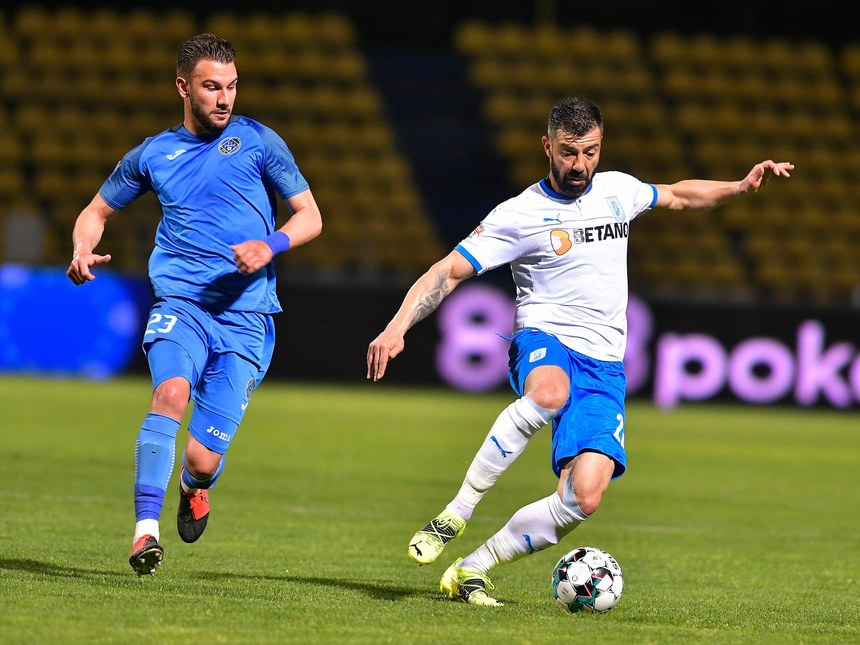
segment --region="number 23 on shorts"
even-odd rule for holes
[[[159,334],[168,334],[175,325],[177,321],[177,317],[169,314],[152,313],[148,321],[146,331],[144,336]]]

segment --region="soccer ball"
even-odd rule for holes
[[[615,606],[620,598],[623,588],[623,574],[620,566],[612,555],[596,547],[582,546],[574,549],[563,556],[555,566],[552,576],[552,589],[553,597],[560,606],[570,613],[585,611],[600,613],[607,612]]]

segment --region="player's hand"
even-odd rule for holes
[[[234,253],[234,259],[236,266],[240,273],[245,274],[251,274],[270,263],[274,255],[271,248],[264,241],[252,240],[229,247]]]
[[[765,185],[771,176],[784,177],[790,177],[789,171],[794,169],[794,165],[788,162],[774,162],[771,160],[767,160],[755,165],[747,176],[742,182],[742,192],[756,192]]]
[[[367,379],[371,379],[375,382],[380,380],[384,376],[388,362],[402,352],[405,346],[405,342],[403,336],[386,329],[370,344],[367,354]]]
[[[88,281],[94,280],[95,276],[90,269],[95,266],[108,263],[111,259],[111,254],[99,255],[91,253],[82,253],[82,254],[74,256],[66,273],[67,277],[76,285],[81,285]]]

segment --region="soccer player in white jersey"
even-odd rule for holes
[[[715,208],[730,199],[757,191],[771,175],[788,177],[793,164],[768,160],[754,165],[746,177],[738,181],[686,180],[671,184],[648,184],[621,172],[596,172],[602,146],[603,122],[599,108],[588,100],[569,96],[552,107],[542,143],[549,162],[549,175],[498,206],[452,252],[433,266],[411,286],[394,318],[368,347],[367,378],[378,381],[385,375],[387,363],[405,349],[405,332],[432,313],[463,280],[502,265],[510,265],[517,291],[514,334],[509,354],[510,382],[518,398],[499,414],[471,463],[459,491],[444,510],[413,536],[408,545],[408,556],[420,564],[433,563],[450,541],[462,534],[478,502],[521,453],[537,430],[552,422],[552,463],[559,485],[548,496],[518,509],[503,527],[469,555],[452,563],[441,577],[440,588],[451,597],[476,605],[494,606],[503,604],[488,595],[490,569],[554,545],[596,511],[610,482],[625,472],[625,378],[623,362],[626,339],[627,271],[626,258],[630,224],[635,217],[657,206],[671,210]]]

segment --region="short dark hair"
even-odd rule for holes
[[[192,37],[183,44],[180,49],[177,62],[177,76],[187,79],[190,77],[198,63],[202,60],[208,60],[223,63],[230,63],[235,61],[236,49],[226,40],[210,33],[203,33]]]
[[[583,136],[597,125],[603,134],[603,120],[599,107],[591,101],[577,97],[567,97],[560,100],[554,105],[549,114],[547,134],[552,137],[559,131],[576,136]]]

